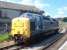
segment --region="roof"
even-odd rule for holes
[[[34,6],[24,5],[13,3],[8,2],[0,1],[0,8],[6,8],[10,9],[23,10],[30,10],[35,12],[39,12],[42,11]]]

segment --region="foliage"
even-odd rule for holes
[[[63,21],[66,22],[67,22],[67,17],[64,17]]]
[[[48,17],[50,17],[50,15],[45,16]]]
[[[0,42],[1,42],[5,41],[9,39],[9,34],[7,33],[3,33],[5,34],[0,34]]]

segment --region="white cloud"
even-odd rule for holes
[[[41,3],[41,0],[36,0],[34,3],[35,6],[41,10],[44,10],[46,12],[42,15],[46,15],[46,16],[51,14],[49,13],[47,8],[51,7],[50,6],[50,4],[46,3]]]
[[[30,5],[34,5],[34,4],[33,0],[0,0],[0,1],[4,1],[9,2],[21,4]]]
[[[47,12],[43,14],[43,15],[47,16],[48,14],[51,18],[51,14]]]
[[[35,6],[40,9],[43,10],[47,7],[49,7],[49,4],[45,4],[35,3]]]
[[[58,8],[56,12],[57,12],[57,15],[53,16],[55,17],[59,17],[64,18],[62,17],[67,16],[66,14],[67,12],[67,6],[59,8]]]
[[[36,0],[34,3],[34,5],[40,9],[45,10],[43,9],[50,6],[50,4],[46,3],[41,3],[40,1]]]
[[[0,0],[1,1],[7,1],[5,0]]]
[[[21,3],[18,1],[22,1],[20,0],[0,0],[1,1],[3,1],[15,3]]]
[[[64,15],[64,11],[63,10],[59,10],[57,13],[60,15]]]
[[[30,5],[34,5],[34,4],[33,0],[21,0],[20,4]]]
[[[67,11],[67,6],[63,8],[65,9],[63,10]]]

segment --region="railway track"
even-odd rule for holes
[[[44,48],[44,50],[50,46],[51,45],[65,35],[63,34],[57,34],[52,36],[51,36],[46,39],[45,39],[38,44],[32,45],[32,48],[36,48],[33,50],[43,50]]]
[[[0,48],[0,50],[19,50],[23,48],[23,47],[17,44],[13,44],[15,45],[6,46],[2,48]]]
[[[25,47],[19,46],[16,44],[13,45],[0,48],[0,50],[41,50],[45,49],[51,45],[65,35],[60,33],[58,34],[52,35],[44,39],[38,43],[34,44],[29,45],[31,46]]]

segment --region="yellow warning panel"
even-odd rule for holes
[[[12,25],[11,29],[12,27],[11,31],[11,35],[14,36],[15,34],[21,34],[21,35],[26,37],[27,38],[31,37],[30,36],[30,22],[29,18],[27,18],[21,17],[23,18],[20,17],[18,18],[16,18],[12,20]],[[19,32],[20,33],[18,33],[18,32]]]

